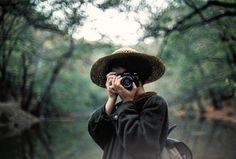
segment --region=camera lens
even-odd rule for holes
[[[121,80],[121,84],[127,89],[131,90],[132,89],[132,85],[133,81],[132,77],[128,76],[127,76],[123,77],[123,79]]]

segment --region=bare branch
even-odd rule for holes
[[[211,6],[215,6],[227,8],[236,8],[236,3],[224,2],[210,0],[209,2],[208,0],[209,5]]]
[[[188,14],[184,16],[178,21],[170,28],[163,26],[156,26],[152,27],[150,26],[146,26],[146,29],[149,30],[150,33],[146,34],[145,38],[152,36],[156,37],[162,35],[163,37],[163,34],[160,32],[164,32],[164,34],[165,38],[167,36],[174,31],[183,31],[188,29],[191,28],[203,25],[214,22],[226,17],[236,17],[236,11],[234,10],[232,10],[232,8],[236,8],[236,3],[222,2],[218,1],[214,1],[210,0],[208,1],[203,5],[199,7],[197,7],[195,3],[193,1],[189,0],[184,0],[185,4],[194,10]],[[224,8],[224,12],[222,13],[215,14],[209,17],[206,17],[203,15],[204,11],[205,11],[213,7],[222,7]],[[188,24],[184,24],[187,22],[195,16],[198,15],[199,15],[201,19],[202,20]]]
[[[182,18],[181,20],[177,22],[171,30],[183,30],[185,27],[186,29],[195,25],[196,24],[192,24],[187,26],[182,27],[181,25],[186,22],[186,21],[190,19],[197,14],[200,14],[203,20],[203,22],[199,23],[198,21],[197,25],[198,27],[198,24],[206,24],[206,23],[214,21],[214,20],[218,20],[223,17],[228,16],[235,16],[234,12],[226,11],[225,13],[215,16],[211,18],[206,19],[203,17],[202,12],[210,7],[215,6],[229,8],[236,8],[236,3],[230,3],[215,1],[208,1],[206,4],[199,8],[198,9],[195,5],[194,7],[194,11],[191,13]],[[190,5],[193,6],[193,3]],[[189,4],[189,3],[190,2],[186,3]],[[178,29],[181,28],[183,29]]]
[[[184,1],[186,4],[187,5],[192,8],[195,10],[193,11],[196,11],[198,13],[202,20],[205,20],[205,18],[201,12],[194,3],[195,2],[193,2],[190,0],[184,0]]]
[[[219,20],[225,17],[236,17],[236,11],[232,12],[233,11],[227,11],[221,14],[216,15],[207,19],[203,21],[197,22],[191,24],[179,26],[179,28],[174,28],[170,31],[176,31],[174,30],[181,31],[186,30],[193,27],[199,26]]]

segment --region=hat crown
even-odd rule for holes
[[[116,50],[111,54],[124,53],[137,53],[139,52],[134,49],[130,48],[121,48]]]

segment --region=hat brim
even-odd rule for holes
[[[126,59],[124,58],[134,59],[132,60],[142,59],[147,62],[148,65],[150,65],[150,69],[152,70],[140,70],[143,71],[149,71],[152,73],[146,79],[144,83],[149,83],[157,80],[164,74],[165,70],[165,65],[161,60],[161,59],[155,56],[150,55],[142,53],[118,53],[116,54],[112,54],[101,58],[96,61],[93,65],[90,72],[90,76],[92,81],[97,85],[101,87],[106,88],[105,84],[106,82],[106,76],[108,72],[107,71],[108,63],[113,60],[122,58]]]

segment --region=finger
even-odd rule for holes
[[[120,92],[124,92],[129,91],[121,84],[121,80],[124,78],[120,77],[122,78],[117,79],[116,83],[117,82],[116,90]]]
[[[116,76],[118,74],[115,72],[111,72],[107,74],[106,77],[108,78],[110,76]]]
[[[115,94],[117,92],[112,88],[108,88],[108,91]]]
[[[133,81],[132,85],[133,87],[131,91],[134,92],[138,91],[137,90],[137,87],[135,83]]]
[[[115,84],[116,76],[113,78],[112,79],[111,83],[112,81],[112,85],[114,85]]]
[[[114,83],[116,87],[119,86],[122,79],[122,77],[121,76],[117,76],[115,79],[115,82]]]
[[[107,80],[111,80],[116,77],[112,75],[113,76],[109,76],[108,75]]]
[[[137,89],[137,87],[135,83],[134,82],[132,83],[133,89]]]
[[[115,88],[114,85],[109,85],[108,88],[110,89],[114,89]]]
[[[111,75],[107,77],[108,86],[109,85],[113,85],[116,77],[115,75]]]
[[[112,83],[112,79],[107,79],[106,84],[106,86],[110,86]]]
[[[108,87],[112,86],[113,89],[114,87],[114,85],[115,77],[113,78],[109,78],[109,80],[107,80],[106,85]]]
[[[109,72],[106,76],[114,75],[118,74],[115,72]]]

